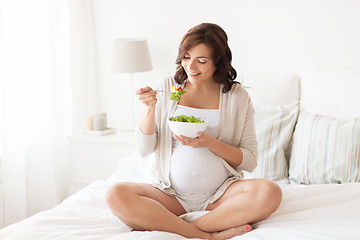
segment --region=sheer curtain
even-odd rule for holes
[[[69,27],[69,0],[0,0],[0,105],[0,134],[2,134],[0,142],[0,154],[3,158],[4,166],[3,175],[5,191],[5,225],[10,224],[45,209],[51,208],[65,197],[67,184],[66,179],[67,158],[66,153],[66,138],[71,132],[72,111],[71,98],[71,85]]]

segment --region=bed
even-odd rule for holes
[[[41,212],[29,218],[15,224],[8,226],[0,231],[0,239],[84,239],[117,239],[138,240],[142,239],[151,240],[170,240],[185,239],[184,237],[174,234],[156,231],[152,232],[133,231],[112,214],[106,205],[104,195],[107,188],[112,184],[119,181],[150,182],[150,168],[152,157],[142,158],[135,153],[119,161],[120,168],[105,181],[96,181],[80,191],[69,197],[53,209]],[[327,239],[331,240],[346,239],[360,239],[360,183],[347,183],[345,184],[320,184],[310,185],[288,184],[280,184],[283,191],[283,200],[278,210],[267,219],[253,225],[254,230],[244,235],[232,238],[233,240],[240,239],[278,239]],[[180,216],[189,222],[207,212],[194,212]],[[136,177],[133,173],[136,168],[141,169],[142,173]]]
[[[244,235],[231,238],[246,240],[290,239],[325,240],[360,240],[360,109],[359,104],[360,72],[336,72],[323,70],[301,75],[301,81],[297,75],[267,76],[245,76],[246,84],[255,105],[255,117],[259,148],[258,165],[254,172],[245,174],[245,178],[266,178],[278,182],[283,192],[283,198],[278,210],[268,218],[253,225],[254,230]],[[41,212],[22,221],[3,228],[0,232],[0,239],[101,239],[168,240],[185,239],[184,237],[174,234],[156,231],[133,231],[112,214],[105,202],[105,192],[113,184],[120,181],[143,182],[151,182],[151,167],[154,160],[154,155],[143,158],[134,153],[118,161],[118,167],[107,180],[94,182],[65,200],[53,209]],[[207,212],[194,212],[180,216],[187,221],[191,221]],[[341,91],[343,95],[339,95],[338,79],[342,80]]]

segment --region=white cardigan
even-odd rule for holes
[[[234,84],[229,92],[225,93],[222,92],[222,86],[220,90],[219,120],[217,139],[223,142],[241,149],[243,154],[243,160],[240,166],[234,168],[228,164],[225,160],[222,161],[225,167],[228,169],[232,176],[224,182],[210,201],[214,202],[221,196],[229,185],[235,181],[243,177],[242,169],[250,172],[254,170],[257,164],[257,144],[254,121],[254,108],[247,92],[240,84]],[[136,136],[137,150],[141,156],[146,156],[155,151],[155,161],[153,171],[154,180],[153,185],[158,188],[171,195],[177,195],[170,185],[170,161],[172,153],[172,132],[168,125],[168,119],[175,111],[177,102],[170,99],[168,94],[159,93],[157,96],[158,100],[156,105],[155,116],[156,125],[154,134],[150,135],[144,135],[137,127]],[[174,79],[173,75],[169,75],[157,84],[156,89],[170,91],[173,85],[184,88],[186,82],[180,85]]]

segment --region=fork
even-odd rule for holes
[[[171,92],[163,90],[155,90],[155,92],[160,93],[165,93],[170,94]]]

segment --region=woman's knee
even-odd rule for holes
[[[122,183],[117,183],[112,186],[107,190],[105,198],[107,203],[110,208],[115,209],[116,209],[131,202],[130,198],[135,192],[134,186],[132,184],[125,182],[120,182]]]
[[[281,202],[282,196],[282,191],[280,187],[275,182],[268,180],[263,179],[259,187],[258,195],[259,199],[259,203],[264,209],[268,209],[273,212],[277,209]]]

